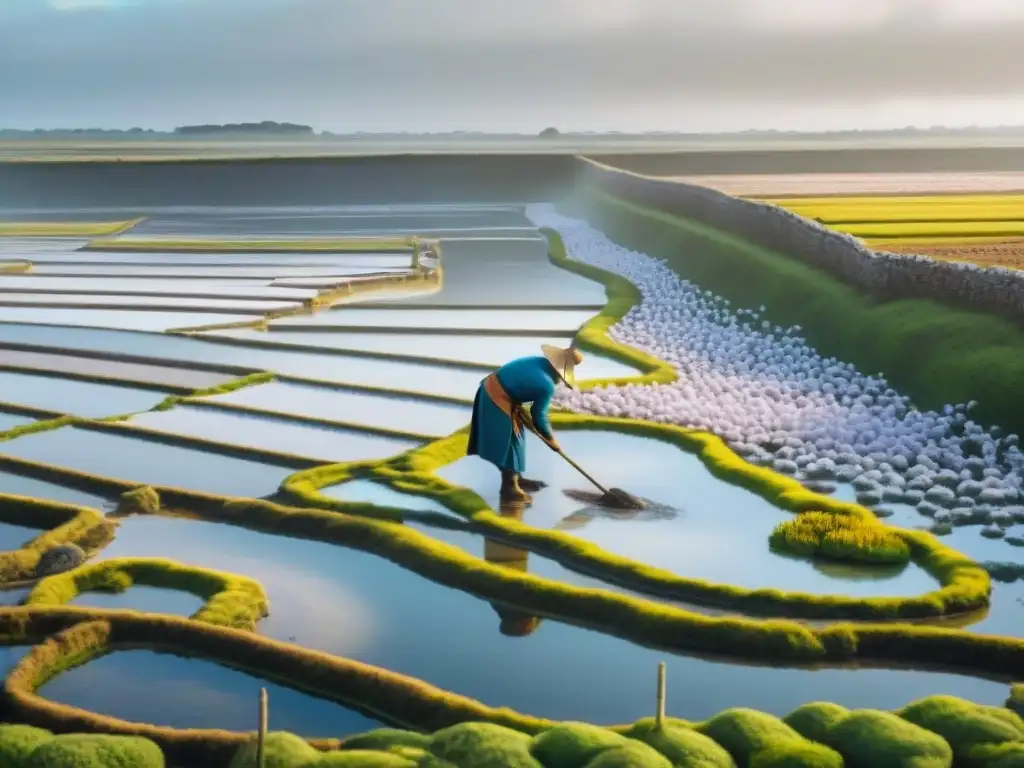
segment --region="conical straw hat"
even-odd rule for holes
[[[576,385],[574,368],[583,362],[583,355],[573,346],[562,348],[545,344],[540,347],[544,356],[550,362],[564,382],[571,388],[575,389]]]

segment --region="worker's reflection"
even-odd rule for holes
[[[541,619],[524,611],[497,603],[490,603],[500,618],[500,632],[504,635],[514,637],[523,637],[532,634],[540,624]],[[484,559],[488,562],[525,573],[528,569],[528,551],[486,538],[484,542]],[[525,503],[517,502],[500,505],[499,512],[503,517],[510,517],[520,520],[526,507]]]

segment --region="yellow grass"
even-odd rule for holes
[[[981,244],[1024,236],[1024,195],[950,195],[929,197],[896,197],[874,196],[850,197],[816,197],[765,200],[809,219],[814,219],[836,230],[861,238],[874,247],[899,244],[936,245],[968,243]]]
[[[1012,238],[1024,236],[1024,219],[1016,221],[980,221],[966,222],[948,221],[846,224],[832,225],[834,229],[859,237],[878,239],[884,238],[899,239],[910,237],[953,237],[970,238],[981,236]]]
[[[141,222],[143,218],[138,218],[125,221],[91,222],[22,222],[5,221],[0,222],[0,236],[13,237],[94,237],[109,236],[119,234]]]
[[[888,205],[883,201],[872,201],[870,205],[817,205],[799,206],[787,205],[783,207],[808,218],[817,219],[830,224],[843,224],[863,222],[886,223],[917,222],[1001,222],[1024,221],[1024,202],[1011,205],[984,205],[962,204],[941,206],[924,204],[902,205]]]

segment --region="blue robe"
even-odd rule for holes
[[[511,420],[487,393],[482,382],[474,400],[467,455],[477,455],[505,471],[524,472],[526,456],[525,426],[516,436]],[[558,374],[548,360],[541,355],[514,360],[499,368],[496,374],[502,387],[512,401],[517,404],[531,403],[530,413],[537,430],[548,439],[554,439],[547,411],[554,395]]]

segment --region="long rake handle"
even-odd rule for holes
[[[561,451],[555,451],[548,441],[536,428],[530,416],[524,411],[522,414],[524,422],[529,429],[535,434],[550,448],[559,455],[571,466],[581,474],[605,495],[609,493],[607,489],[603,486],[570,457]]]

